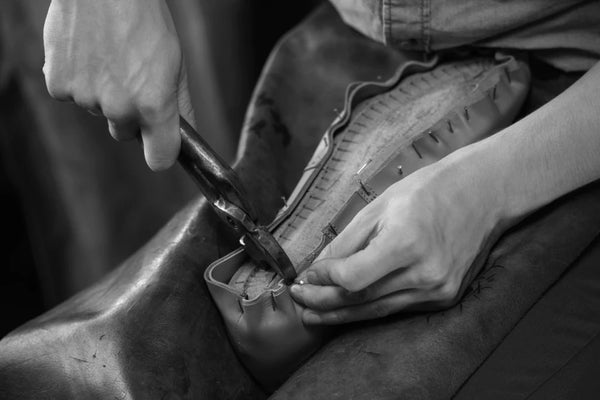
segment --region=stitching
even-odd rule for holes
[[[383,42],[385,45],[389,45],[391,40],[390,35],[391,37],[391,19],[390,6],[388,2],[389,0],[382,0],[381,4],[381,8],[383,29]]]
[[[420,0],[419,8],[420,10],[420,42],[424,47],[424,40],[425,34],[424,29],[425,31],[424,22],[424,16],[425,12],[424,9],[425,5],[424,4],[425,0]]]
[[[423,52],[430,53],[430,44],[431,38],[430,29],[431,7],[430,0],[420,0],[421,25],[421,41]]]

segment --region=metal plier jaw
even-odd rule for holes
[[[287,285],[294,281],[297,275],[292,263],[288,256],[266,227],[259,225],[242,184],[238,176],[210,147],[202,138],[184,119],[180,117],[181,148],[178,160],[187,172],[191,175],[214,210],[221,219],[241,236],[240,242],[245,248],[250,258],[260,265],[267,266],[276,271],[284,280]]]

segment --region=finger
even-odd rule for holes
[[[385,317],[394,313],[405,310],[413,309],[423,303],[429,301],[429,293],[416,289],[414,290],[400,291],[368,303],[354,306],[346,307],[331,311],[320,311],[308,309],[304,310],[302,316],[303,322],[307,325],[321,324],[332,325]]]
[[[381,262],[375,265],[376,256],[371,249],[372,245],[349,257],[343,258],[331,258],[319,260],[314,263],[302,274],[298,277],[299,281],[313,285],[330,286],[339,286],[349,291],[354,292],[362,290],[384,275],[376,271],[382,267]],[[364,257],[365,253],[367,256],[374,255],[370,257]]]
[[[161,112],[164,116],[160,118],[153,118],[152,121],[143,123],[141,127],[141,135],[143,143],[145,159],[149,167],[155,171],[163,170],[168,168],[176,161],[180,148],[179,117],[174,98],[165,113]]]
[[[186,69],[184,65],[184,60],[182,60],[182,63],[177,94],[177,99],[179,114],[196,130],[196,121],[195,116],[192,105],[189,89]]]
[[[108,127],[110,134],[115,140],[120,141],[127,141],[135,139],[139,136],[140,132],[139,126],[136,122],[132,121],[124,122],[119,122],[108,119]]]
[[[394,271],[365,288],[356,292],[352,292],[338,286],[324,286],[309,284],[293,284],[290,289],[292,296],[295,300],[309,308],[320,310],[330,310],[364,303],[378,299],[402,290],[417,289],[436,290],[445,282],[432,282],[422,278],[417,265],[411,265],[411,266]]]
[[[368,214],[369,210],[363,210],[353,218],[353,219],[340,234],[331,241],[321,252],[315,261],[332,258],[345,258],[364,248],[372,236],[374,236],[377,226],[376,220],[372,218],[363,218],[363,215]]]
[[[83,96],[75,96],[73,100],[78,106],[86,110],[94,115],[102,115],[102,110],[98,101],[94,98],[90,96]]]
[[[372,218],[368,218],[366,223],[363,222],[362,214],[358,214],[338,236],[328,245],[323,249],[310,268],[299,274],[294,282],[301,283],[308,282],[321,285],[331,285],[336,283],[324,270],[322,275],[317,272],[311,272],[315,265],[324,260],[343,259],[364,248],[376,233],[377,229],[377,225]]]
[[[391,243],[388,238],[379,235],[370,240],[366,248],[355,253],[348,257],[339,259],[325,259],[314,263],[305,273],[303,280],[307,283],[319,285],[337,285],[349,291],[354,292],[362,290],[395,270],[405,269],[415,262],[411,255],[397,249],[395,243]]]
[[[93,116],[98,117],[104,116],[103,115],[102,110],[98,109],[88,109],[87,112]]]
[[[295,284],[290,287],[292,298],[297,302],[309,308],[317,310],[332,310],[353,305],[361,304],[372,300],[371,293],[368,288],[358,292],[350,292],[338,286],[323,286],[307,284],[300,285]]]
[[[437,291],[443,286],[449,283],[448,280],[447,268],[439,268],[432,266],[430,261],[429,264],[423,263],[415,263],[405,267],[399,268],[393,271],[372,284],[367,288],[372,299],[386,296],[390,294],[401,290],[418,289]]]
[[[46,61],[42,69],[44,76],[47,90],[50,96],[55,99],[61,101],[67,101],[74,102],[72,94],[72,86],[73,84],[71,80],[64,79],[60,73],[53,66],[57,63]],[[53,57],[46,55],[47,60]]]

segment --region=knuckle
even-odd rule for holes
[[[322,296],[316,295],[313,293],[305,291],[301,298],[304,305],[311,309],[318,310],[325,310],[329,308],[328,305],[331,301],[329,299]]]
[[[332,308],[330,305],[330,301],[323,299],[306,299],[305,304],[310,308],[314,310],[318,310],[323,311],[328,310]]]
[[[350,301],[354,303],[362,303],[368,301],[372,299],[372,292],[369,287],[353,292],[347,292],[346,294],[346,298]]]
[[[415,235],[409,235],[405,240],[403,244],[403,252],[411,258],[417,258],[419,255],[419,244],[418,240]]]
[[[340,299],[328,298],[322,298],[324,299],[319,299],[314,301],[314,305],[316,309],[325,310],[331,310],[337,308],[339,308],[342,304],[343,306],[343,301],[340,301]]]
[[[371,308],[373,317],[378,318],[386,317],[386,316],[390,315],[391,311],[391,310],[390,306],[386,303],[381,302],[377,302],[373,304]]]
[[[406,232],[403,242],[403,251],[410,257],[414,259],[418,259],[423,257],[426,253],[427,247],[423,235],[419,229],[415,227],[412,229]]]
[[[66,100],[70,98],[71,94],[66,84],[59,79],[51,75],[47,74],[46,77],[46,84],[47,90],[51,97],[57,100]]]
[[[331,312],[326,314],[326,320],[330,323],[334,324],[338,324],[344,322],[345,320],[344,316],[342,312],[336,312]]]
[[[332,269],[332,278],[334,282],[335,282],[344,289],[349,292],[357,292],[363,288],[357,278],[356,274],[351,270],[347,268],[338,268],[340,267]]]
[[[420,283],[427,286],[438,286],[444,284],[447,276],[447,272],[444,267],[440,264],[436,263],[432,263],[422,267],[420,273]]]
[[[453,305],[456,301],[458,297],[459,291],[459,286],[454,283],[447,283],[441,287],[438,291],[438,296],[443,305],[448,306]]]
[[[136,136],[137,131],[132,128],[133,127],[120,125],[113,121],[109,120],[108,124],[109,128],[109,133],[115,140],[120,141],[126,141],[134,139]]]
[[[135,102],[136,102],[136,107],[140,115],[145,121],[152,122],[160,120],[164,113],[164,112],[168,105],[168,100],[162,96],[154,96],[144,95],[137,98]]]
[[[122,99],[115,99],[115,100],[107,102],[106,101],[102,103],[102,107],[104,115],[109,119],[119,124],[133,121],[135,118],[135,112],[133,108],[130,103],[126,100]]]
[[[95,96],[88,94],[77,94],[74,98],[75,103],[81,107],[87,109],[95,109],[99,108],[99,104]]]
[[[322,303],[319,299],[315,299],[315,298],[311,296],[307,296],[303,293],[300,297],[301,302],[307,307],[313,309],[321,309],[322,307]]]

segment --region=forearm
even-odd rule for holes
[[[556,98],[528,116],[486,140],[464,149],[445,160],[446,167],[460,171],[464,176],[462,182],[472,184],[476,193],[484,201],[490,204],[497,213],[498,223],[510,223],[563,195],[600,177],[600,64],[597,64],[571,87]]]

